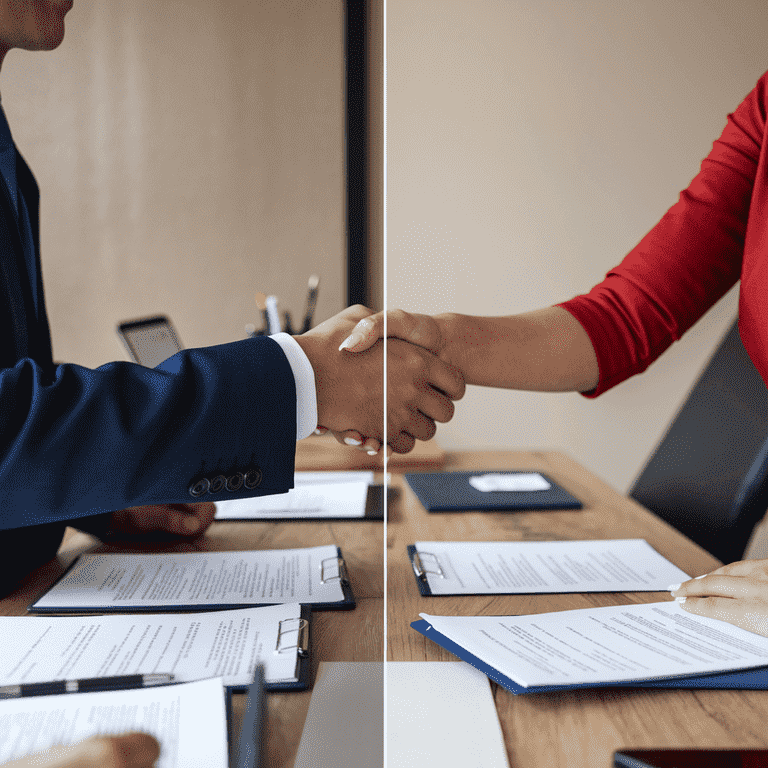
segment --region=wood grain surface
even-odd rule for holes
[[[409,627],[421,611],[441,615],[523,614],[599,606],[671,600],[669,593],[637,593],[427,597],[420,596],[405,547],[419,540],[504,540],[525,541],[627,538],[644,538],[662,554],[693,577],[718,567],[720,562],[633,501],[621,495],[564,454],[555,452],[469,452],[449,455],[444,470],[518,469],[543,471],[584,503],[583,511],[500,513],[427,513],[401,477],[393,475],[393,484],[404,487],[399,499],[391,509],[387,531],[388,570],[387,579],[387,659],[392,660],[452,660],[456,658]],[[618,748],[683,747],[768,747],[768,692],[619,689],[584,690],[515,696],[493,683],[494,695],[511,766],[522,768],[550,766],[611,766],[613,752]]]

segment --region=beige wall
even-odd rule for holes
[[[388,105],[387,109],[388,305],[430,312],[452,310],[476,314],[502,315],[549,305],[591,288],[651,228],[695,174],[730,113],[768,67],[768,4],[743,0],[643,0],[639,2],[529,0],[387,0]],[[647,372],[592,402],[575,395],[521,393],[471,388],[452,422],[439,428],[436,439],[444,446],[564,448],[620,490],[627,489],[661,435],[737,308],[733,291]]]
[[[3,67],[0,90],[15,140],[35,172],[42,191],[42,247],[46,293],[56,358],[91,366],[126,357],[113,329],[119,320],[160,312],[169,313],[187,347],[243,339],[246,322],[260,323],[254,303],[255,291],[274,292],[295,317],[303,313],[308,275],[316,271],[322,278],[317,317],[322,320],[341,309],[346,299],[343,164],[343,20],[341,0],[134,0],[77,3],[68,15],[66,41],[53,53],[11,52]]]

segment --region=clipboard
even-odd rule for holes
[[[421,595],[426,597],[433,596],[430,586],[427,579],[427,574],[431,573],[439,576],[443,575],[441,566],[436,556],[430,553],[424,552],[419,552],[415,545],[407,545],[407,551],[416,580],[419,591]]]
[[[551,485],[547,490],[521,491],[500,491],[482,492],[470,485],[469,478],[489,473],[509,475],[528,474],[530,470],[523,471],[519,470],[512,471],[502,469],[453,472],[421,473],[409,473],[405,475],[406,481],[428,512],[464,512],[468,511],[505,512],[536,510],[577,510],[582,508],[582,503],[542,472],[534,471]]]
[[[92,606],[39,606],[37,603],[73,570],[82,556],[78,556],[67,568],[36,601],[27,607],[28,612],[34,614],[58,614],[67,615],[76,614],[131,613],[186,612],[218,611],[237,608],[260,607],[280,604],[280,602],[248,603],[157,605],[142,605],[130,606],[122,605],[112,606],[108,605]],[[357,605],[351,588],[347,567],[340,548],[336,546],[336,556],[322,560],[320,578],[321,583],[338,580],[342,591],[343,599],[337,602],[302,603],[302,608],[306,605],[312,610],[353,610]],[[336,568],[336,575],[328,575]]]
[[[422,618],[411,623],[411,627],[449,652],[478,669],[501,686],[516,695],[522,694],[564,691],[582,688],[624,687],[691,689],[752,690],[768,690],[768,666],[759,667],[746,670],[719,672],[709,674],[616,682],[584,683],[563,685],[523,687],[438,631]]]
[[[217,522],[296,522],[325,521],[384,521],[384,485],[380,484],[369,485],[366,500],[365,512],[362,517],[323,515],[280,517],[269,516],[265,517],[250,516],[217,518]],[[387,494],[389,504],[399,493],[399,488],[389,486]]]

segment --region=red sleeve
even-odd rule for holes
[[[700,172],[660,221],[604,280],[589,292],[559,305],[571,313],[587,331],[596,353],[600,374],[598,386],[585,396],[594,397],[645,369],[690,327],[735,284],[740,275],[748,217],[766,120],[766,95],[768,76],[766,72],[755,88],[728,118],[724,131],[702,163]]]

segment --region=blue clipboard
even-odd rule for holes
[[[424,619],[411,622],[411,627],[449,652],[478,669],[504,688],[515,694],[524,694],[563,691],[582,688],[625,687],[693,689],[768,690],[768,666],[746,670],[669,678],[635,680],[631,681],[564,685],[523,687],[506,676],[439,632]]]
[[[472,511],[495,512],[508,512],[534,510],[576,510],[582,508],[582,503],[546,475],[537,471],[550,485],[550,489],[538,491],[504,491],[482,492],[470,485],[469,477],[490,473],[511,475],[518,474],[527,474],[534,470],[519,471],[499,470],[476,470],[474,471],[421,473],[409,473],[405,475],[406,480],[424,507],[430,512],[459,512]]]

